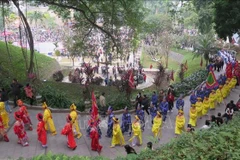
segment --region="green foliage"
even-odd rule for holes
[[[125,106],[128,106],[129,108],[133,107],[131,106],[131,102],[128,99],[126,95],[122,93],[116,93],[118,94],[113,94],[109,97],[106,99],[107,105],[108,105],[112,106],[114,110],[120,110],[125,108]]]
[[[194,89],[204,81],[206,80],[208,73],[206,70],[200,70],[194,73],[190,76],[186,78],[181,82],[173,84],[174,90],[175,88],[175,93],[177,97],[181,94],[185,95],[189,93],[188,92]]]
[[[56,50],[55,53],[56,56],[60,56],[61,54],[59,50]]]
[[[220,0],[214,0],[214,6],[213,6],[215,10],[214,14],[215,18],[214,19],[215,25],[215,29],[218,34],[219,37],[222,38],[226,39],[228,35],[230,37],[235,33],[239,33],[240,23],[239,24],[240,19],[239,15],[240,1],[236,0],[232,1]]]

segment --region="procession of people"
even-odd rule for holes
[[[158,95],[154,90],[151,98],[148,99],[146,95],[139,92],[136,99],[135,114],[129,114],[129,107],[125,107],[121,118],[117,118],[113,111],[113,107],[109,106],[107,110],[107,131],[105,137],[113,139],[109,145],[112,148],[118,146],[125,146],[126,142],[131,143],[131,147],[143,145],[143,139],[146,122],[145,121],[148,115],[151,119],[152,131],[151,135],[159,141],[161,140],[162,132],[162,127],[165,123],[167,118],[175,108],[178,112],[175,119],[175,132],[176,137],[184,132],[193,131],[194,127],[198,126],[198,120],[205,116],[207,116],[210,110],[214,110],[221,104],[226,104],[224,100],[239,83],[239,78],[234,71],[238,67],[238,63],[233,63],[229,61],[227,64],[226,73],[222,74],[216,79],[212,68],[210,68],[209,75],[213,77],[214,82],[210,84],[207,81],[204,86],[200,86],[195,90],[192,91],[189,99],[191,105],[188,113],[189,121],[187,121],[187,115],[184,109],[186,103],[182,94],[178,97],[175,96],[174,88],[170,85],[167,91],[161,90]],[[33,115],[30,115],[27,108],[21,99],[17,100],[18,96],[16,96],[16,104],[19,108],[14,113],[15,122],[13,126],[13,130],[17,137],[18,143],[24,147],[29,145],[28,131],[32,131],[35,125],[32,122]],[[57,132],[54,121],[53,115],[46,102],[43,102],[42,106],[43,112],[39,113],[35,116],[38,121],[36,125],[37,139],[42,147],[44,148],[48,147],[47,141],[48,137],[48,132],[50,132],[52,136],[57,136]],[[69,108],[69,112],[66,116],[66,123],[60,133],[65,136],[67,140],[66,144],[69,149],[74,150],[78,147],[75,138],[79,139],[83,136],[79,124],[79,118],[76,105],[72,104]],[[101,121],[98,111],[97,101],[93,91],[92,96],[92,107],[90,111],[90,117],[87,128],[87,135],[91,140],[91,149],[100,153],[103,148],[99,141],[102,136],[102,133],[100,125]],[[6,142],[12,141],[7,137],[7,130],[9,127],[9,114],[12,112],[7,105],[5,97],[3,97],[4,101],[0,102],[0,134]],[[221,117],[221,112],[217,119],[213,114],[210,120],[206,121],[204,129],[209,128],[210,122],[215,122],[219,125],[224,122],[220,118],[225,117],[227,121],[231,120],[234,111],[238,109],[232,100],[226,107],[225,113]],[[104,93],[102,93],[100,100],[101,107],[106,107]],[[22,87],[15,79],[14,82],[15,88],[19,89]],[[124,137],[124,133],[127,133],[130,138],[126,141]],[[145,116],[145,110],[147,114]]]

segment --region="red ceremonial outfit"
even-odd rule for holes
[[[93,125],[91,128],[90,135],[91,140],[92,139],[91,144],[91,148],[94,152],[95,151],[101,152],[102,147],[99,143],[99,136],[97,127]]]
[[[28,112],[26,106],[24,106],[22,101],[20,100],[18,100],[17,103],[20,108],[19,107],[19,112],[22,120],[24,124],[24,125],[28,125],[28,129],[31,130],[32,130],[32,125],[31,120],[28,114]]]
[[[74,138],[74,135],[71,122],[71,118],[69,114],[67,117],[67,123],[62,130],[61,134],[64,135],[66,135],[68,140],[67,143],[69,148],[72,148],[70,149],[75,150],[77,146]]]
[[[46,130],[44,126],[45,124],[43,120],[43,115],[40,113],[38,113],[37,116],[38,121],[39,121],[37,125],[37,131],[38,137],[38,141],[41,142],[43,148],[46,148],[47,146],[47,134]]]
[[[1,115],[0,116],[0,135],[2,135],[2,136],[4,140],[4,141],[9,142],[9,140],[6,132],[4,127]]]
[[[27,134],[24,128],[24,124],[22,120],[21,119],[21,114],[19,112],[15,112],[14,114],[16,121],[14,125],[14,132],[18,137],[18,143],[21,144],[23,145],[21,146],[26,146],[30,145],[28,143],[28,139]]]

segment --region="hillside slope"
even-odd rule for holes
[[[14,77],[20,80],[21,81],[26,79],[26,71],[25,62],[23,56],[23,54],[20,47],[17,47],[9,44],[8,46],[9,46],[10,55],[9,57],[5,43],[6,42],[0,42],[0,73],[5,77]],[[35,52],[37,63],[38,68],[40,79],[47,79],[52,76],[52,75],[55,71],[60,70],[60,66],[58,62],[54,59],[50,57],[44,55],[37,52]],[[28,60],[29,58],[29,51],[28,53]],[[34,58],[34,62],[36,65],[36,62]]]

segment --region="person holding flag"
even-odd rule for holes
[[[99,124],[92,122],[91,121],[90,128],[91,128],[90,131],[90,137],[92,141],[91,142],[91,149],[94,151],[101,152],[102,148],[102,147],[99,142],[100,137],[99,132],[97,126]]]

